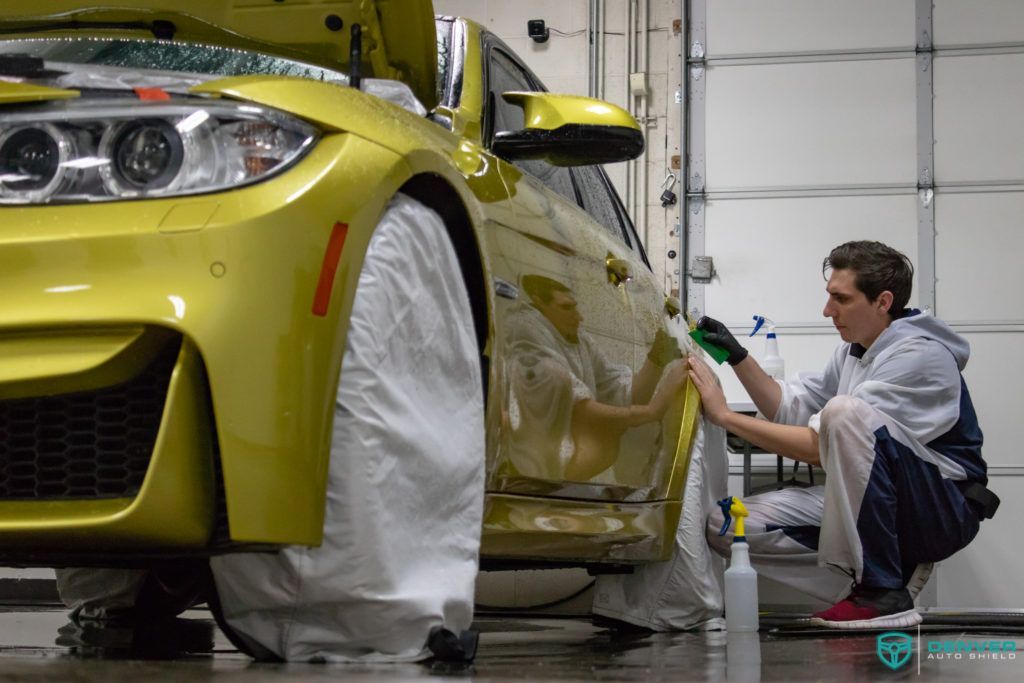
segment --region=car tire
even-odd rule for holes
[[[275,555],[243,554],[213,558],[211,564],[223,617],[231,629],[256,652],[269,652],[288,661],[412,661],[430,656],[425,646],[432,631],[442,628],[458,633],[470,627],[478,560],[483,499],[484,417],[480,357],[467,290],[448,234],[438,214],[403,194],[390,201],[369,244],[351,314],[334,415],[323,542],[319,548],[290,547]]]

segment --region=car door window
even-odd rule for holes
[[[499,132],[521,130],[524,126],[524,116],[522,108],[505,101],[501,93],[512,91],[536,91],[527,74],[512,60],[498,49],[491,49],[489,59],[488,84],[492,127],[492,134]],[[540,160],[518,160],[513,162],[517,167],[536,178],[551,190],[574,203],[578,200],[569,170],[562,167],[557,167]]]
[[[510,91],[530,91],[534,90],[526,76],[508,57],[498,50],[494,49],[490,52],[489,75],[489,90],[492,96],[491,105],[491,112],[493,125],[492,129],[494,133],[506,131],[518,130],[524,128],[524,116],[522,108],[504,100],[502,93]]]
[[[627,229],[627,233],[631,238],[632,246],[648,269],[651,270],[651,266],[647,256],[643,245],[640,240],[632,223],[625,215],[625,211],[619,203],[620,211],[624,217],[625,224]]]
[[[590,166],[572,168],[572,173],[575,178],[579,192],[581,206],[594,220],[607,230],[608,234],[618,241],[623,242],[629,245],[630,241],[625,231],[622,218],[601,171],[598,167]]]

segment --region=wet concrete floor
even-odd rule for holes
[[[661,634],[632,629],[613,628],[584,618],[484,616],[474,625],[481,633],[478,657],[470,666],[436,663],[385,665],[258,664],[234,650],[215,626],[208,612],[194,609],[175,622],[134,631],[123,628],[99,629],[74,626],[61,608],[52,607],[0,607],[0,680],[116,681],[338,680],[393,682],[445,677],[482,681],[792,681],[849,681],[898,679],[1024,681],[1024,658],[1017,660],[1016,649],[1024,640],[1008,630],[930,626],[906,631],[910,639],[909,657],[894,670],[879,659],[877,633],[841,635],[771,628],[747,639],[718,632]]]

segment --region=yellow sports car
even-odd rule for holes
[[[263,554],[290,546],[315,547],[340,534],[358,546],[412,547],[421,537],[444,553],[465,552],[487,564],[624,565],[667,559],[678,519],[698,404],[665,326],[671,313],[622,206],[599,164],[633,159],[643,151],[643,135],[630,114],[607,102],[550,93],[499,39],[468,20],[434,16],[430,1],[116,0],[13,0],[0,7],[0,515],[0,558],[9,565],[150,566],[172,558]],[[470,539],[454,550],[441,541],[447,525]],[[378,561],[385,572],[413,560],[400,553]],[[386,537],[401,526],[408,538]]]

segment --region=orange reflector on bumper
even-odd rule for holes
[[[338,222],[333,227],[324,257],[312,309],[313,314],[319,316],[325,316],[328,311],[331,293],[339,262],[347,235],[348,225]]]

